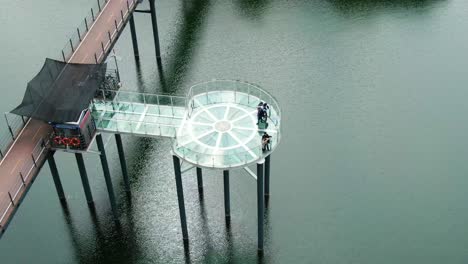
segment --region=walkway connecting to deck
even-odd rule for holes
[[[97,128],[100,132],[128,134],[147,137],[165,137],[174,138],[173,153],[186,161],[198,167],[223,169],[237,167],[243,167],[262,159],[270,153],[262,150],[261,137],[265,132],[272,136],[270,146],[271,152],[280,141],[280,110],[276,100],[257,86],[248,83],[225,80],[217,80],[196,85],[191,88],[188,97],[119,91],[107,91],[107,98],[96,99],[92,102],[91,107]],[[260,102],[270,102],[268,127],[258,128],[257,123],[257,107]]]
[[[42,143],[47,139],[51,131],[50,126],[40,120],[29,119],[22,130],[6,153],[0,163],[0,236],[4,231],[16,209],[18,204],[23,198],[29,188],[40,170],[50,152]],[[98,7],[91,10],[91,15],[85,18],[84,26],[77,30],[75,38],[70,39],[66,49],[62,51],[62,56],[64,60],[70,63],[99,63],[105,60],[121,33],[137,5],[136,0],[97,0]]]

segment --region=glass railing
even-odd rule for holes
[[[279,144],[281,137],[280,121],[281,119],[281,110],[276,99],[256,85],[249,83],[239,81],[227,80],[215,80],[201,83],[191,87],[188,93],[189,100],[187,105],[188,117],[199,118],[200,112],[210,114],[216,114],[209,109],[216,109],[216,107],[209,106],[218,104],[223,105],[230,104],[243,106],[247,114],[251,109],[253,116],[260,102],[265,102],[269,104],[268,127],[265,129],[260,129],[254,126],[244,128],[250,132],[243,134],[235,124],[231,131],[221,133],[217,132],[209,126],[205,128],[209,121],[202,121],[202,123],[197,125],[196,136],[191,133],[186,133],[183,128],[178,133],[175,141],[173,147],[174,152],[189,162],[202,167],[230,168],[249,164],[258,160],[266,156]],[[271,136],[267,151],[263,151],[262,137],[263,132],[267,132]],[[257,119],[253,117],[248,118],[250,114],[247,115],[240,115],[247,118],[247,122],[249,126],[252,118]],[[234,122],[240,121],[240,118],[233,118]],[[248,140],[242,137],[250,137]],[[225,134],[231,135],[226,138]]]
[[[195,109],[203,105],[221,103],[231,103],[240,104],[253,107],[256,107],[260,101],[268,103],[270,105],[270,109],[276,113],[278,120],[273,120],[276,126],[280,126],[279,122],[281,115],[281,109],[276,99],[257,85],[245,82],[234,80],[214,80],[197,84],[191,87],[187,96],[189,100],[187,105],[189,117]],[[211,92],[219,93],[224,91],[232,93],[232,96],[219,96],[218,98],[211,96],[209,96]],[[199,97],[204,101],[200,103],[194,98],[198,95],[202,95],[206,98]]]
[[[223,150],[219,153],[205,152],[202,149],[198,150],[181,145],[178,144],[179,140],[178,138],[175,142],[174,147],[175,152],[185,160],[195,165],[203,167],[226,168],[237,167],[249,164],[269,154],[271,150],[275,148],[278,142],[276,137],[270,138],[270,143],[265,151],[263,150],[263,146],[260,138],[258,143],[245,144],[246,148],[242,149],[238,148],[234,150]]]
[[[112,117],[111,118],[105,117],[100,117],[96,122],[96,126],[98,130],[105,131],[121,133],[140,134],[138,135],[155,136],[168,137],[175,138],[177,130],[180,124],[176,123],[170,123],[143,121],[123,119]]]
[[[45,156],[48,152],[46,147],[48,142],[47,141],[47,137],[39,140],[33,149],[29,157],[25,157],[22,161],[23,161],[19,168],[20,168],[17,173],[17,177],[13,184],[9,187],[7,193],[0,193],[0,230],[3,230],[5,218],[8,214],[9,210],[18,205],[20,199],[19,194],[25,191],[27,187],[31,182],[31,178],[33,174],[34,169],[39,167],[41,160],[45,158]]]
[[[98,93],[104,96],[94,99],[91,106],[94,111],[103,111],[111,113],[119,113],[127,115],[139,115],[144,114],[150,116],[159,116],[177,118],[183,118],[185,114],[185,108],[187,104],[187,97],[168,95],[164,95],[126,91],[103,90]]]

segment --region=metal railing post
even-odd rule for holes
[[[80,42],[82,41],[80,32],[78,27],[77,26],[77,31]]]
[[[0,157],[3,158],[4,156],[2,150],[0,148]]]
[[[15,204],[10,192],[8,192],[8,195],[13,206],[15,206]]]
[[[114,20],[116,30],[116,34],[118,31],[118,25],[116,20]]]
[[[92,8],[91,7],[91,12],[93,20],[94,23],[95,19],[94,13]]]
[[[70,37],[69,42],[71,46],[72,52],[74,52],[74,49],[73,44],[71,39]]]
[[[112,40],[110,31],[108,31],[109,42],[110,44]]]
[[[160,110],[160,106],[159,97],[160,96],[156,95],[158,108],[158,114],[160,115],[161,114]]]
[[[97,0],[99,11],[100,13],[101,11],[101,9],[100,0]]]
[[[101,40],[101,45],[103,54],[105,54],[105,50],[103,42]]]
[[[66,60],[65,55],[63,49],[62,51],[63,61],[66,62]]]
[[[87,33],[89,30],[88,23],[87,22],[87,18],[85,17],[84,19]]]
[[[174,97],[170,96],[171,105],[172,115],[174,118],[174,110],[173,107],[174,109],[173,102],[173,98]]]
[[[97,65],[98,63],[98,59],[96,53],[94,53],[95,61]]]
[[[123,12],[124,11],[120,10],[122,22],[124,21],[124,17]]]
[[[26,185],[24,178],[21,171],[20,173],[19,171],[19,174],[23,184],[23,186],[27,186]]]
[[[32,160],[34,164],[35,167],[37,167],[37,166],[33,153],[31,153]]]

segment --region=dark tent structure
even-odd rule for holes
[[[82,111],[88,107],[90,102],[100,85],[102,79],[105,75],[106,69],[106,64],[81,64],[67,63],[47,58],[41,70],[28,84],[22,103],[11,112],[18,115],[25,116],[49,122],[57,123],[74,122],[78,119]]]

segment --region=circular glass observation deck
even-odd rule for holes
[[[185,161],[200,167],[218,168],[222,169],[227,168],[242,167],[260,160],[270,154],[276,147],[280,141],[280,109],[278,103],[273,97],[256,85],[239,81],[215,80],[198,84],[192,87],[188,94],[188,104],[187,114],[178,131],[173,147],[174,153]],[[269,105],[267,124],[257,125],[257,107],[260,102],[265,102]],[[271,136],[269,150],[262,151],[262,135],[266,132]]]

